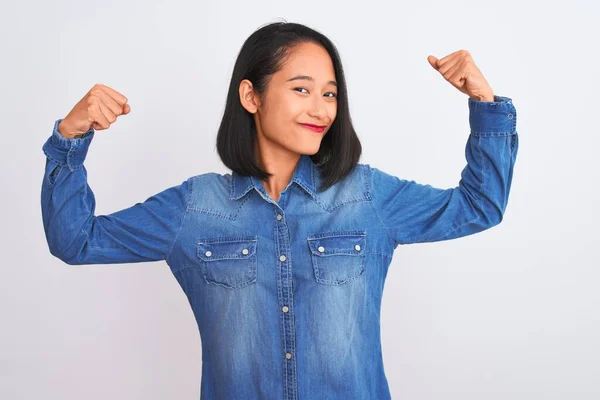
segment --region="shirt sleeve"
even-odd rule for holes
[[[42,148],[46,156],[46,163],[41,192],[41,207],[44,230],[50,253],[69,265],[129,263],[164,260],[168,257],[182,224],[190,197],[191,189],[189,179],[152,196],[142,202],[108,215],[95,215],[95,197],[87,181],[87,171],[83,163],[94,134],[93,128],[79,138],[67,139],[57,131],[60,119],[55,122],[52,135],[47,139]]]
[[[519,143],[516,128],[516,110],[510,98],[501,96],[494,96],[494,102],[479,101],[468,98],[470,133],[467,140],[465,151],[467,164],[463,170],[457,187],[444,189],[393,176],[369,165],[372,202],[381,221],[395,245],[455,239],[482,231],[500,223],[506,210]]]

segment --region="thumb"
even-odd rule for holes
[[[429,55],[427,59],[432,67],[436,70],[438,70],[437,62],[440,61],[437,58],[431,55]]]

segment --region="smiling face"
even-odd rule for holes
[[[318,44],[307,42],[296,45],[281,69],[272,75],[262,96],[257,96],[252,89],[252,84],[245,79],[240,85],[240,96],[243,106],[250,112],[254,114],[257,130],[258,151],[262,154],[267,150],[283,150],[290,153],[312,155],[318,151],[323,137],[328,131],[335,119],[337,110],[337,88],[333,63],[327,51]],[[302,125],[307,124],[323,128],[322,132]]]

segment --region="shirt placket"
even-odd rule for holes
[[[295,325],[293,309],[293,275],[290,254],[290,239],[288,226],[286,220],[285,215],[279,204],[268,195],[262,187],[259,191],[264,199],[274,205],[275,219],[275,241],[277,270],[278,282],[278,297],[281,316],[280,320],[281,324],[282,342],[284,363],[283,364],[283,384],[284,400],[298,400],[296,358]],[[285,190],[281,195],[280,203],[285,204],[284,196],[288,196]]]

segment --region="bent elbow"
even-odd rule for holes
[[[66,255],[63,250],[60,249],[52,246],[49,246],[49,250],[51,255],[69,265],[76,265],[73,261],[73,259],[66,256]]]
[[[81,257],[78,256],[77,252],[70,252],[63,246],[57,246],[56,244],[52,245],[49,243],[48,247],[51,255],[59,259],[68,265],[80,265],[85,264],[81,261]]]
[[[484,217],[485,225],[485,229],[489,229],[494,227],[498,225],[502,222],[504,215],[505,214],[501,211],[495,210],[494,211],[485,213]]]

